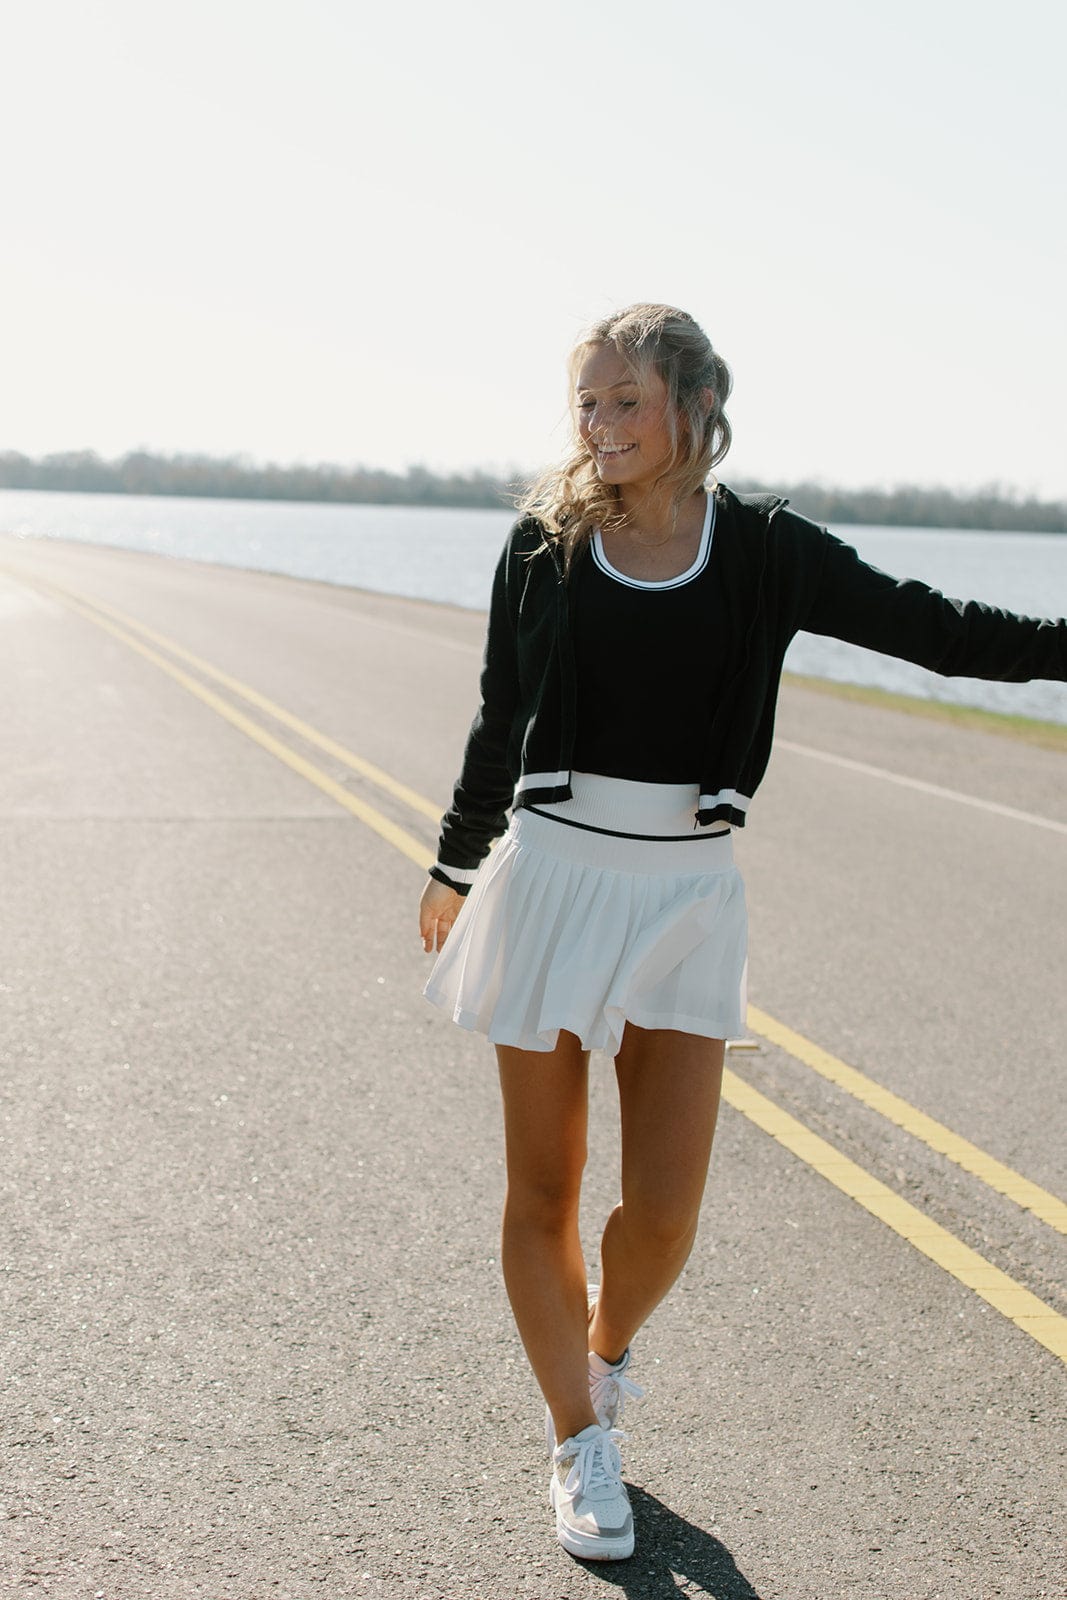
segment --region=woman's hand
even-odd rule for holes
[[[438,880],[430,878],[424,890],[420,902],[420,932],[426,953],[439,952],[443,947],[453,924],[464,902],[464,897]]]

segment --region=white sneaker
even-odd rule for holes
[[[589,1352],[590,1393],[594,1411],[603,1427],[611,1429],[620,1425],[625,1399],[642,1399],[645,1391],[630,1378],[624,1376],[631,1360],[631,1353],[628,1347],[619,1362],[613,1365],[607,1362],[595,1352]],[[592,1320],[599,1294],[599,1285],[588,1285],[587,1300],[589,1319]]]
[[[569,1554],[585,1560],[622,1560],[631,1556],[634,1549],[633,1515],[621,1475],[622,1465],[618,1442],[623,1436],[617,1431],[592,1425],[555,1447],[549,1500],[555,1512],[558,1541]]]
[[[630,1378],[624,1376],[631,1360],[631,1353],[628,1347],[619,1363],[612,1365],[594,1352],[588,1352],[590,1395],[594,1411],[602,1427],[612,1429],[620,1425],[625,1399],[642,1399],[646,1391]],[[556,1436],[551,1412],[546,1405],[545,1418],[545,1432],[547,1453],[551,1457],[556,1446]],[[592,1319],[599,1293],[599,1285],[589,1285],[587,1291],[588,1316]]]
[[[626,1398],[639,1399],[644,1396],[644,1389],[625,1375],[631,1360],[629,1347],[619,1362],[612,1366],[595,1352],[589,1352],[590,1395],[594,1411],[603,1428],[612,1429],[619,1427]]]

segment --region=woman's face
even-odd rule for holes
[[[575,403],[579,436],[589,451],[602,481],[624,488],[649,487],[669,466],[674,453],[668,422],[668,395],[666,385],[658,373],[653,373],[647,392],[642,392],[619,353],[610,345],[591,347],[586,353],[578,373]]]

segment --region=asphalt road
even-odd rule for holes
[[[632,1600],[707,1594],[718,1600],[1063,1600],[1064,1364],[1021,1315],[1014,1321],[733,1107],[723,1108],[700,1240],[683,1280],[640,1337],[633,1370],[649,1394],[630,1414],[626,1466],[639,1526],[634,1560],[601,1568],[574,1563],[554,1543],[537,1396],[509,1318],[496,1253],[503,1179],[494,1073],[487,1048],[427,1007],[414,911],[434,822],[319,743],[314,730],[438,805],[446,799],[473,704],[482,619],[456,610],[122,552],[0,537],[0,1189],[4,1221],[0,1284],[0,1593],[92,1600],[346,1600],[569,1600],[616,1591]],[[780,707],[780,745],[738,850],[750,889],[753,1004],[1041,1187],[1063,1195],[1067,792],[1063,755],[791,689]],[[1064,1234],[767,1040],[730,1056],[734,1072],[1054,1312],[1067,1313]],[[609,1061],[597,1057],[585,1220],[590,1248],[616,1190],[616,1123]],[[212,667],[302,719],[299,733],[206,673]],[[404,831],[387,838],[351,813],[338,792]],[[135,624],[199,657],[193,665]]]

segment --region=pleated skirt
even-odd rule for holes
[[[584,1047],[617,1054],[626,1022],[717,1038],[736,1037],[744,1031],[747,923],[743,881],[735,865],[730,832],[694,829],[696,786],[649,784],[576,773],[572,775],[573,799],[551,807],[516,810],[507,833],[483,864],[425,986],[425,996],[464,1029],[485,1033],[490,1042],[546,1053],[556,1047],[561,1029],[576,1034]]]

